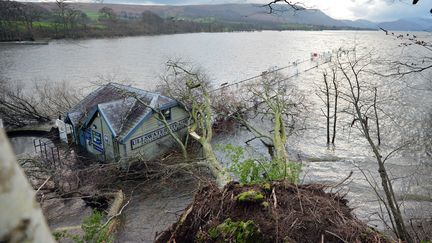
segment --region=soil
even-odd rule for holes
[[[233,234],[220,235],[216,237],[210,232],[229,219],[234,222],[246,222],[251,220],[256,227],[255,238],[252,242],[391,242],[380,233],[359,220],[352,213],[352,209],[347,206],[348,201],[337,194],[325,192],[325,186],[316,184],[304,185],[295,185],[282,181],[264,185],[242,185],[233,181],[220,190],[216,185],[209,184],[198,191],[192,204],[188,206],[178,222],[172,225],[170,229],[164,232],[157,238],[156,242],[239,242],[238,238]],[[260,193],[265,197],[261,200],[239,201],[238,194],[252,190]],[[243,242],[251,242],[243,238]]]

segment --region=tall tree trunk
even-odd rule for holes
[[[327,75],[324,71],[323,76],[324,81],[325,85],[325,89],[326,101],[325,103],[326,107],[326,115],[325,113],[326,119],[326,133],[327,131],[326,142],[328,144],[330,144],[330,98],[329,87],[327,77]]]
[[[233,180],[227,171],[221,164],[217,159],[212,148],[212,146],[209,142],[202,141],[201,143],[204,155],[207,161],[212,174],[215,177],[217,185],[222,188],[224,186],[230,181]]]
[[[379,151],[377,147],[371,138],[369,128],[366,119],[364,119],[359,106],[358,101],[358,97],[357,99],[353,92],[352,94],[355,99],[354,106],[357,115],[361,124],[361,127],[365,137],[370,145],[375,156],[379,166],[378,170],[381,180],[381,184],[383,188],[386,198],[388,206],[391,212],[389,212],[389,217],[393,218],[396,227],[395,232],[399,239],[410,243],[413,242],[406,228],[394,191],[383,161],[382,156]]]
[[[338,59],[338,65],[340,70],[343,74],[349,85],[349,94],[354,110],[357,119],[360,123],[360,127],[363,134],[370,146],[378,164],[378,170],[381,181],[381,184],[384,191],[386,202],[384,202],[393,226],[393,230],[400,240],[412,243],[413,241],[406,228],[393,188],[392,183],[388,176],[381,154],[370,135],[370,129],[368,125],[367,118],[362,112],[361,107],[361,103],[362,101],[360,97],[361,93],[361,88],[359,76],[359,71],[355,70],[355,65],[348,61],[349,67],[344,67]],[[352,71],[353,78],[345,71],[347,69]]]
[[[331,70],[333,71],[333,75],[332,79],[333,85],[335,91],[334,100],[334,104],[333,125],[333,129],[332,140],[331,142],[334,146],[336,134],[337,121],[338,103],[338,97],[339,95],[338,86],[336,82],[336,75],[335,70]]]
[[[0,213],[1,217],[0,222],[0,242],[45,242],[49,243],[54,241],[38,204],[34,198],[34,192],[27,180],[22,170],[17,164],[16,159],[7,139],[4,130],[0,128]]]
[[[391,211],[390,217],[392,217],[396,227],[396,232],[395,232],[400,239],[407,242],[413,242],[410,236],[407,231],[406,227],[404,223],[402,215],[390,180],[380,153],[377,147],[371,138],[366,123],[362,121],[362,126],[367,140],[370,145],[377,160],[379,167],[378,171],[381,179],[383,189],[386,196],[387,202],[389,207]]]
[[[279,112],[275,112],[274,117],[275,122],[274,127],[274,134],[273,138],[274,148],[274,157],[276,160],[288,162],[288,155],[285,146],[287,138],[286,135],[285,128],[283,123],[282,116]]]
[[[377,89],[375,86],[374,91],[374,101],[373,105],[375,116],[376,124],[377,134],[378,146],[382,145],[381,144],[380,128],[379,123],[379,119],[377,109]]]

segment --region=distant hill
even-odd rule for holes
[[[358,20],[353,21],[351,20],[341,20],[345,25],[358,28],[365,28],[376,29],[378,28],[376,23],[366,20],[360,19]]]
[[[198,21],[229,23],[243,23],[252,24],[262,29],[283,29],[287,26],[296,27],[299,29],[364,29],[375,30],[381,27],[388,30],[415,31],[432,30],[432,18],[427,19],[423,18],[407,19],[402,19],[390,22],[375,23],[367,20],[340,20],[332,18],[320,10],[307,10],[295,11],[287,6],[278,5],[280,11],[270,14],[268,8],[258,4],[219,4],[197,5],[135,5],[96,3],[70,3],[76,8],[85,12],[96,12],[103,7],[109,7],[118,13],[130,13],[138,15],[145,11],[150,11],[158,15],[163,18],[171,18]],[[55,3],[42,2],[44,3],[37,3],[46,8],[56,9]],[[174,0],[166,0],[169,2],[178,3]]]
[[[395,21],[389,22],[384,22],[377,24],[382,28],[388,30],[410,31],[432,31],[432,18],[411,18],[409,19],[400,19]]]
[[[312,26],[316,26],[320,29],[362,29],[365,27],[358,27],[353,25],[349,25],[343,21],[334,19],[319,10],[306,10],[296,11],[286,6],[281,6],[280,10],[270,15],[268,8],[258,4],[233,4],[185,5],[133,5],[89,3],[71,3],[75,8],[85,12],[88,11],[96,12],[103,7],[111,7],[116,13],[126,12],[128,13],[139,14],[145,11],[150,11],[158,15],[163,18],[171,18],[204,21],[209,21],[233,23],[242,23],[253,24],[265,29],[283,29],[284,26],[294,26],[298,25],[301,28],[309,29]],[[52,3],[44,2],[39,4],[47,8],[53,9],[57,7]]]

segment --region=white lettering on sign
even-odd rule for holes
[[[163,137],[169,134],[169,129],[166,127],[164,127],[148,133],[138,137],[131,140],[131,148],[132,150],[136,149]],[[175,132],[183,128],[187,127],[188,123],[188,118],[186,118],[179,121],[169,124],[170,129],[174,132]]]

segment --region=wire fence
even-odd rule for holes
[[[310,59],[306,59],[299,61],[295,61],[288,65],[278,68],[273,69],[268,71],[265,71],[260,74],[250,77],[238,81],[232,82],[228,82],[221,84],[221,86],[210,91],[210,93],[231,88],[239,89],[241,87],[240,85],[250,82],[269,74],[282,71],[284,70],[288,70],[289,75],[285,78],[280,80],[279,82],[284,82],[298,76],[308,72],[317,68],[331,61],[332,57],[332,52],[325,52],[320,55],[316,53],[312,53]]]

